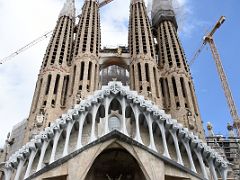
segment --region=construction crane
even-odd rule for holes
[[[47,38],[52,34],[53,30],[51,31],[50,31],[46,33],[34,40],[29,43],[16,51],[12,53],[6,57],[5,57],[2,59],[0,59],[0,65],[8,61],[9,60],[10,60],[19,54],[23,52],[28,49],[37,44],[43,40]],[[104,0],[100,2],[99,3],[99,8],[101,8],[109,3],[113,1],[114,0]]]
[[[11,59],[19,54],[24,51],[28,49],[38,43],[45,39],[51,35],[53,31],[50,31],[48,32],[34,40],[23,47],[14,52],[8,56],[0,60],[0,64],[2,64],[7,61]]]
[[[192,65],[198,56],[201,52],[204,46],[208,43],[210,47],[217,69],[220,79],[224,92],[230,111],[231,116],[232,116],[233,121],[235,129],[236,127],[237,136],[240,137],[240,121],[234,101],[231,91],[229,87],[226,75],[224,71],[223,65],[222,65],[220,56],[218,52],[214,41],[213,36],[217,29],[219,29],[222,24],[224,23],[225,19],[224,15],[223,17],[222,15],[211,31],[203,38],[203,42],[200,48],[198,49],[193,58],[189,63],[189,65]]]

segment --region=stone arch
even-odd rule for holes
[[[111,114],[111,110],[114,111],[118,111],[119,114],[122,114],[122,110],[121,106],[122,108],[121,102],[117,99],[119,98],[113,98],[110,103],[109,107],[109,111],[108,114]]]
[[[143,173],[140,166],[137,161],[127,150],[117,147],[113,147],[104,150],[97,156],[86,176],[85,180],[97,179],[100,180],[111,179],[111,178],[115,179],[122,178],[120,179],[131,180],[146,180],[146,178]]]

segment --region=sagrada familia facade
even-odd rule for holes
[[[101,38],[99,2],[95,0],[85,0],[79,20],[75,22],[75,9],[74,0],[67,0],[60,14],[45,54],[39,74],[28,119],[17,125],[13,131],[9,143],[11,144],[0,165],[3,180],[20,180],[24,179],[49,180],[154,180],[221,179],[226,180],[228,175],[228,163],[221,155],[206,144],[204,132],[191,75],[186,60],[177,32],[178,25],[171,3],[167,0],[153,0],[152,19],[148,18],[144,0],[131,0],[130,5],[129,32],[128,38],[129,42],[128,47],[108,48],[101,48]]]

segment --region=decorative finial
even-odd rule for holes
[[[66,1],[59,15],[59,17],[66,16],[71,17],[69,18],[74,18],[75,16],[75,5],[74,0],[66,0]]]
[[[214,133],[212,125],[210,122],[207,122],[208,135],[211,137],[215,136]]]
[[[229,133],[229,137],[235,137],[234,131],[233,130],[233,126],[229,123],[228,122],[227,127]]]

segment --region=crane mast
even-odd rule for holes
[[[215,43],[213,39],[213,36],[217,29],[222,25],[225,20],[225,18],[223,15],[218,21],[212,30],[212,31],[207,34],[208,35],[204,37],[204,41],[203,44],[209,43],[210,47],[217,69],[220,79],[227,101],[230,111],[230,113],[233,119],[234,125],[235,129],[236,127],[237,134],[240,138],[240,121],[239,117],[237,113],[236,105],[235,105],[234,101],[230,88],[228,84],[227,78],[222,65],[220,56],[217,50]]]

